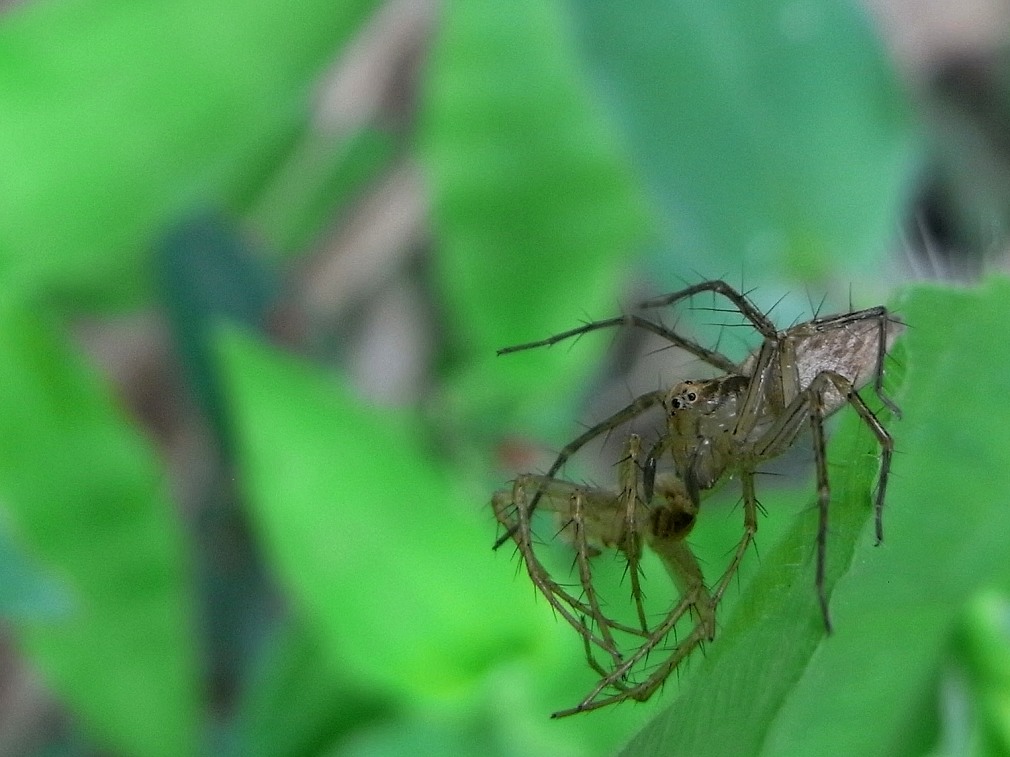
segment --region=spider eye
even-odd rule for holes
[[[689,402],[693,402],[697,400],[697,395],[695,392],[691,392],[687,394],[687,399]]]

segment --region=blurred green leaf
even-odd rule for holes
[[[58,621],[23,622],[15,626],[20,644],[53,688],[104,742],[125,753],[140,755],[194,754],[199,702],[188,578],[181,534],[166,493],[162,473],[147,442],[140,437],[89,371],[55,334],[52,324],[7,301],[0,312],[0,494],[18,530],[36,555],[74,590],[74,611]]]
[[[982,755],[1010,753],[1010,603],[1005,592],[984,590],[977,593],[964,610],[960,627],[956,635],[955,654],[962,670],[950,674],[964,679],[965,709],[965,723],[951,723],[951,717],[945,718],[945,745],[953,740],[949,747],[960,747],[959,753],[949,748],[946,754],[975,754]],[[978,739],[973,749],[957,744],[956,739],[950,739],[952,730],[954,734],[974,731]]]
[[[509,344],[545,337],[586,316],[610,315],[619,308],[618,296],[627,280],[629,256],[642,239],[647,220],[640,196],[580,73],[570,38],[557,4],[525,0],[502,5],[456,1],[446,3],[428,66],[420,132],[421,151],[432,192],[434,229],[440,252],[435,259],[437,282],[453,320],[452,344],[466,359],[449,392],[451,401],[467,404],[474,417],[487,417],[524,395],[550,396],[560,386],[571,388],[593,362],[562,348],[507,360],[494,360],[494,351]]]
[[[221,394],[211,342],[212,327],[220,320],[229,319],[250,327],[262,327],[266,324],[268,309],[274,302],[280,287],[272,270],[263,264],[256,248],[225,214],[207,211],[182,219],[156,244],[152,266],[180,360],[191,392],[214,429],[226,455],[230,451]]]
[[[665,224],[659,269],[676,278],[696,269],[713,276],[742,271],[749,277],[784,275],[823,278],[843,265],[855,273],[879,258],[892,236],[910,185],[914,159],[909,107],[859,5],[841,0],[814,2],[740,0],[732,3],[650,0],[636,3],[632,13],[626,5],[605,0],[578,0],[568,3],[582,33],[584,51],[624,133],[631,152],[651,188]]]
[[[378,695],[334,669],[315,631],[296,618],[290,620],[273,638],[265,661],[247,681],[236,719],[234,756],[239,757],[295,757],[325,753],[356,729],[360,729],[385,714],[388,708]]]
[[[354,736],[350,741],[327,753],[328,757],[412,757],[416,755],[452,755],[456,757],[486,757],[493,752],[493,746],[487,734],[474,728],[461,728],[460,722],[440,721],[417,716],[367,727]]]
[[[28,4],[7,14],[0,30],[0,106],[5,114],[0,130],[0,173],[5,179],[0,208],[0,276],[8,290],[53,289],[108,306],[146,292],[145,255],[155,232],[182,207],[205,201],[236,201],[277,157],[278,151],[302,117],[308,90],[318,72],[374,2],[359,0],[335,4],[321,1],[292,4],[268,0],[232,0],[113,3],[83,0],[77,2]]]
[[[396,144],[392,135],[366,127],[345,140],[329,133],[321,133],[310,127],[301,133],[284,163],[258,196],[252,199],[248,214],[251,223],[282,251],[289,254],[310,247],[316,236],[337,218],[366,182],[374,178],[396,155]]]
[[[972,592],[989,585],[1005,587],[1010,576],[1005,558],[1010,517],[1004,505],[1010,490],[1010,477],[1002,460],[1009,445],[1007,413],[1001,399],[1010,388],[1004,367],[1010,360],[1001,327],[1010,317],[1010,285],[1000,279],[975,292],[922,288],[912,291],[899,310],[910,325],[896,359],[908,370],[899,396],[905,419],[890,425],[898,447],[887,504],[884,545],[873,548],[869,495],[876,469],[874,443],[855,417],[846,418],[831,444],[833,502],[828,574],[835,633],[825,640],[812,583],[816,513],[810,509],[771,554],[763,556],[760,569],[702,663],[693,672],[676,701],[634,740],[624,754],[896,755],[921,753],[936,739],[936,683],[957,618]],[[963,390],[966,365],[972,365],[971,387],[986,387],[986,391]],[[938,409],[937,399],[953,392],[954,401]]]
[[[490,512],[478,504],[464,505],[458,483],[437,468],[425,445],[420,421],[409,413],[370,408],[357,399],[347,387],[232,330],[224,330],[219,343],[222,372],[227,386],[241,477],[268,556],[308,620],[319,627],[323,641],[337,666],[365,685],[412,697],[444,696],[467,687],[495,661],[519,654],[537,642],[533,610],[516,599],[525,588],[512,579],[514,567],[507,560],[494,560],[489,547],[494,532]]]

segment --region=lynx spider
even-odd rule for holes
[[[824,419],[849,403],[879,442],[881,460],[874,502],[876,539],[883,540],[882,515],[893,447],[892,437],[857,392],[872,381],[876,397],[897,417],[899,408],[882,392],[883,367],[888,347],[904,327],[882,306],[811,320],[781,331],[744,294],[718,279],[642,302],[641,311],[670,306],[706,291],[724,297],[764,339],[760,347],[739,364],[637,313],[592,322],[546,339],[501,349],[499,355],[546,346],[593,331],[626,325],[652,332],[724,373],[718,378],[682,381],[669,389],[646,393],[565,445],[546,475],[523,474],[508,489],[495,492],[492,502],[496,518],[506,529],[494,548],[513,538],[532,581],[554,609],[582,636],[588,663],[601,680],[576,706],[553,714],[557,718],[627,700],[646,701],[694,649],[715,636],[715,611],[756,533],[758,505],[754,483],[757,466],[791,448],[806,423],[811,430],[816,471],[819,517],[816,548],[816,589],[826,629],[831,628],[824,582],[830,491],[825,450]],[[722,575],[711,590],[685,538],[692,530],[703,492],[732,475],[741,479],[744,523],[743,535]],[[646,452],[637,433],[629,435],[618,467],[618,492],[580,485],[556,477],[566,462],[591,440],[616,429],[657,405],[666,411],[666,428]],[[530,518],[538,506],[556,515],[560,535],[575,548],[576,593],[552,578],[538,556]],[[592,558],[609,548],[625,558],[637,626],[607,614],[593,578]],[[640,579],[643,545],[659,556],[681,597],[658,622],[649,623]],[[679,621],[689,614],[696,618],[689,635],[664,647]],[[657,466],[668,454],[677,473],[657,472]],[[645,675],[652,653],[667,655]]]

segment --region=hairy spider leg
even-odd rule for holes
[[[545,482],[533,481],[531,476],[520,476],[514,483],[510,499],[507,492],[497,492],[491,501],[498,521],[512,527],[507,510],[514,506],[517,523],[513,529],[516,543],[531,580],[544,596],[552,607],[557,612],[590,643],[606,651],[616,659],[621,659],[618,650],[604,638],[596,636],[588,626],[573,614],[572,610],[584,616],[593,616],[593,608],[571,595],[559,584],[553,580],[536,555],[533,547],[526,493],[527,486],[532,483],[539,487]],[[565,495],[566,499],[575,487],[571,485]]]
[[[545,481],[552,481],[557,473],[573,455],[591,440],[631,420],[661,402],[665,394],[665,390],[656,390],[637,398],[630,404],[593,426],[563,448],[543,479]],[[511,528],[507,528],[505,533],[494,542],[493,549],[497,550],[510,538],[514,536],[516,523]],[[538,487],[530,500],[529,509],[531,515],[542,497],[542,490]]]
[[[640,435],[632,434],[628,438],[626,454],[619,464],[619,480],[620,488],[619,501],[624,507],[624,529],[620,546],[626,557],[632,592],[640,625],[643,631],[648,633],[649,627],[645,612],[641,582],[640,560],[642,551],[642,546],[639,532],[641,527],[637,517],[639,507],[647,508],[652,496],[643,500],[640,496],[640,487],[641,469],[639,461],[642,451]]]
[[[758,504],[754,482],[755,472],[751,469],[742,469],[740,473],[743,493],[744,533],[734,552],[733,557],[716,586],[712,600],[713,611],[721,600],[730,582],[737,571],[758,530],[758,522],[757,518]]]
[[[598,330],[622,326],[633,326],[650,332],[670,342],[674,345],[694,355],[701,360],[722,371],[729,372],[734,370],[735,364],[717,351],[708,349],[689,339],[679,336],[674,331],[652,321],[633,314],[628,314],[608,319],[591,322],[544,339],[503,348],[497,351],[498,356],[540,347],[551,346],[561,341],[586,334]]]
[[[778,333],[774,323],[743,294],[724,281],[720,280],[708,280],[676,292],[649,299],[639,304],[642,309],[649,309],[668,306],[702,292],[711,292],[721,295],[730,301],[736,308],[754,327],[763,336],[768,339],[774,339]],[[735,367],[727,370],[727,372],[736,372]]]
[[[551,718],[559,718],[596,709],[629,699],[644,701],[658,688],[669,674],[700,644],[712,638],[714,631],[714,611],[711,598],[704,584],[703,575],[695,557],[682,538],[650,540],[650,546],[659,555],[671,576],[682,590],[682,598],[653,631],[647,641],[599,682],[575,707],[553,713]],[[637,684],[630,685],[623,683],[628,675],[667,638],[681,618],[692,609],[697,609],[700,617],[690,634],[675,647],[673,651],[648,678]],[[609,688],[617,689],[617,694],[600,697]]]
[[[822,398],[826,389],[833,388],[854,408],[864,423],[875,436],[881,450],[881,463],[874,505],[876,532],[879,540],[882,536],[882,516],[893,451],[893,439],[856,390],[852,381],[836,372],[826,371],[818,374],[798,395],[753,447],[751,467],[761,460],[773,458],[783,453],[798,436],[804,420],[808,421],[812,432],[817,480],[819,519],[817,542],[817,562],[815,582],[826,630],[831,630],[827,599],[824,588],[830,490],[823,423],[826,416]]]

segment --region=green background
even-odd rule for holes
[[[598,754],[994,754],[1010,745],[1007,470],[1010,285],[1000,277],[972,287],[900,283],[900,266],[887,261],[927,152],[922,123],[864,15],[848,3],[736,2],[710,7],[686,1],[445,3],[431,15],[408,124],[365,118],[336,137],[313,126],[313,96],[326,68],[365,36],[379,4],[211,0],[168,3],[92,1],[23,3],[0,17],[0,612],[15,647],[70,717],[61,732],[32,740],[39,754],[189,755]],[[887,377],[904,417],[889,424],[897,447],[882,546],[873,547],[868,501],[876,469],[872,438],[845,412],[830,443],[833,489],[829,576],[835,634],[825,638],[813,588],[813,499],[809,474],[768,492],[757,544],[721,615],[718,638],[646,705],[624,705],[553,723],[547,714],[572,704],[593,684],[577,639],[537,598],[508,550],[490,551],[496,532],[487,502],[510,476],[498,459],[507,438],[558,448],[579,432],[587,392],[609,359],[610,335],[498,360],[494,350],[618,312],[633,286],[656,293],[716,275],[746,284],[782,325],[810,317],[809,301],[827,292],[829,310],[887,302],[909,325]],[[352,223],[354,201],[404,159],[419,175],[428,208],[427,292],[442,319],[425,395],[388,409],[366,401],[348,378],[340,327],[315,337],[333,351],[283,339],[263,325],[324,234]],[[206,536],[207,517],[182,506],[179,483],[154,433],[133,414],[81,334],[141,313],[159,320],[172,337],[175,369],[215,439],[220,492],[255,558],[251,570],[213,571],[225,546]],[[740,534],[732,502],[701,523],[692,544],[720,561]],[[216,616],[267,596],[278,605],[240,639],[219,638]],[[209,681],[227,658],[233,690],[221,695]],[[682,328],[707,340],[706,317],[686,312]]]

